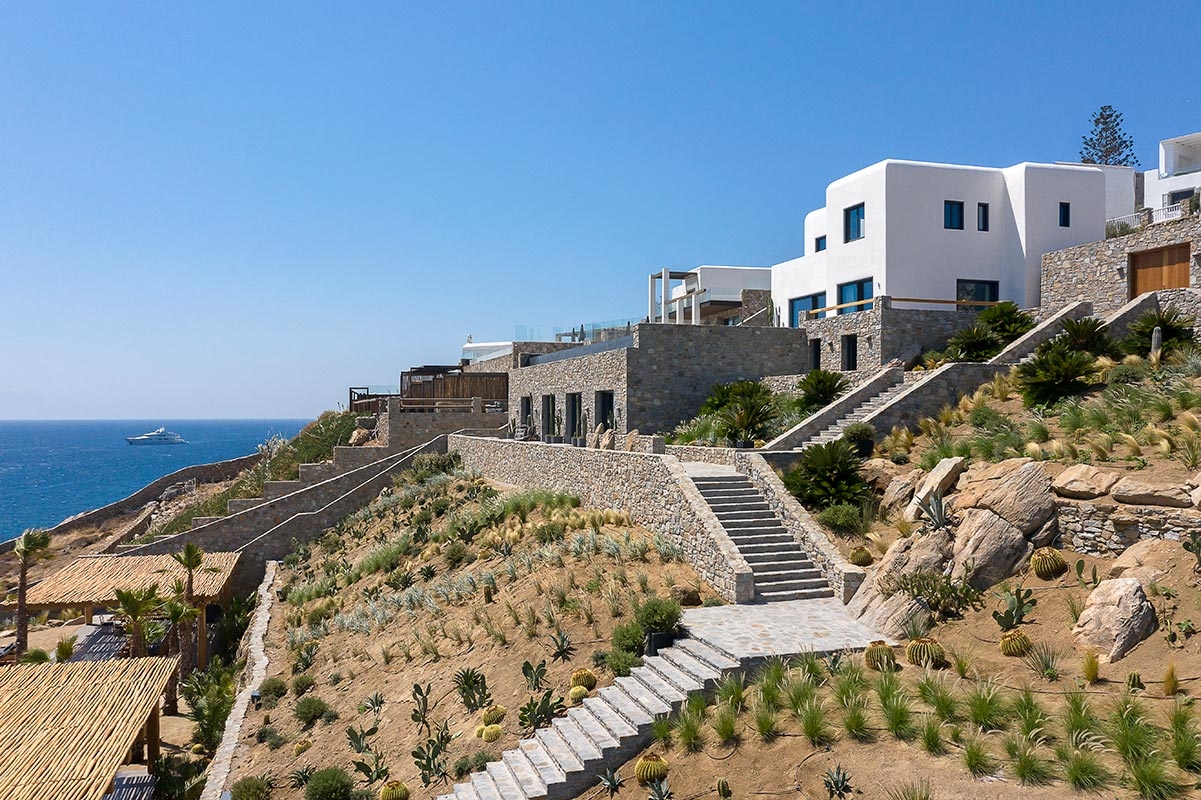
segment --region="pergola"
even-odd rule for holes
[[[43,610],[59,611],[68,608],[82,608],[86,624],[91,624],[95,608],[114,608],[118,606],[115,590],[141,590],[157,584],[162,594],[177,580],[186,581],[187,573],[170,555],[135,556],[103,555],[80,557],[30,588],[27,593],[26,603],[31,613]],[[230,580],[240,554],[235,552],[205,553],[202,566],[193,573],[194,600],[201,612],[198,617],[198,664],[204,666],[207,662],[207,638],[204,608],[210,604],[228,605],[231,594]]]
[[[90,662],[31,664],[0,668],[0,740],[5,748],[0,763],[0,796],[8,800],[100,800],[111,790],[117,772],[141,734],[145,736],[146,760],[151,769],[159,754],[159,703],[168,680],[177,668],[177,659],[156,657]]]

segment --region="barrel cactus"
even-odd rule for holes
[[[293,747],[294,756],[299,756],[311,748],[312,742],[307,739],[301,739],[296,741]]]
[[[935,669],[941,669],[947,665],[946,653],[943,647],[936,639],[929,637],[920,637],[910,641],[905,650],[906,659],[911,665],[929,667]]]
[[[482,738],[484,731],[487,726],[483,724],[479,724],[475,729],[475,738]]]
[[[1145,686],[1138,671],[1131,671],[1127,677],[1126,686],[1127,690],[1132,692],[1145,689]]]
[[[580,704],[584,698],[588,696],[589,690],[583,686],[573,686],[569,691],[569,698],[572,704]]]
[[[497,741],[503,735],[503,728],[498,724],[495,724],[484,727],[481,737],[485,742],[490,743]]]
[[[502,722],[506,714],[506,707],[499,705],[494,705],[483,711],[482,721],[484,725],[493,725]]]
[[[1033,645],[1030,639],[1026,633],[1019,629],[1013,629],[1004,632],[1001,637],[1000,644],[1000,650],[1004,656],[1018,657],[1026,655],[1031,649]]]
[[[716,789],[719,800],[730,800],[732,794],[728,780],[724,778],[722,778],[717,781]]]
[[[409,800],[410,794],[408,787],[403,781],[396,780],[386,782],[381,788],[379,794],[379,800]]]
[[[583,687],[590,692],[596,687],[598,680],[596,675],[591,669],[585,668],[580,668],[573,672],[571,678],[571,687]]]
[[[1052,547],[1043,547],[1034,551],[1031,557],[1031,566],[1036,575],[1042,580],[1053,580],[1067,571],[1068,567],[1059,550]]]
[[[864,662],[870,668],[877,671],[885,672],[892,671],[896,666],[895,655],[891,647],[884,640],[877,640],[871,642],[864,651]]]
[[[870,551],[866,547],[858,546],[851,550],[848,556],[848,560],[855,566],[864,567],[868,566],[873,563],[874,559]]]
[[[665,779],[669,771],[669,765],[658,753],[651,752],[639,758],[635,766],[635,777],[641,785]]]

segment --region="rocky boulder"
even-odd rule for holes
[[[980,509],[991,511],[1019,530],[1023,536],[1030,537],[1042,529],[1055,514],[1054,496],[1051,491],[1052,481],[1042,464],[1024,459],[1011,459],[970,471],[961,480],[953,504],[957,510]]]
[[[971,508],[965,511],[956,531],[952,559],[954,563],[953,577],[964,579],[975,588],[982,590],[1010,576],[1028,559],[1034,548],[1025,538],[1022,531],[991,510],[980,508]]]
[[[921,516],[919,504],[928,500],[936,492],[946,495],[965,468],[966,459],[962,457],[952,457],[943,459],[930,471],[914,494],[905,512],[905,517],[913,522]]]
[[[349,446],[361,446],[367,443],[372,437],[372,432],[363,428],[356,428],[352,433],[348,441]]]
[[[1087,464],[1077,464],[1069,467],[1059,474],[1052,484],[1053,491],[1059,496],[1076,499],[1092,499],[1108,494],[1121,477],[1116,473],[1102,470]]]
[[[907,537],[896,540],[874,570],[869,571],[867,578],[846,608],[851,614],[862,619],[880,633],[894,637],[902,632],[905,620],[914,613],[929,611],[924,605],[895,590],[897,580],[901,575],[919,572],[943,573],[953,546],[952,534],[946,530],[938,530],[925,535]]]
[[[1139,581],[1132,577],[1121,577],[1102,581],[1091,593],[1072,633],[1078,645],[1097,649],[1103,659],[1112,662],[1117,661],[1156,629],[1156,614]]]
[[[861,621],[871,629],[888,638],[896,639],[904,638],[906,623],[914,617],[929,620],[931,615],[929,608],[924,601],[901,592],[897,592],[887,597],[882,597],[861,617]]]
[[[1145,586],[1166,574],[1166,570],[1161,568],[1170,564],[1173,558],[1179,553],[1180,547],[1177,543],[1160,539],[1148,539],[1139,541],[1129,547],[1111,564],[1107,574],[1107,578],[1130,577],[1136,578]]]
[[[1111,491],[1112,498],[1121,503],[1135,505],[1148,505],[1184,508],[1193,506],[1193,501],[1189,494],[1183,487],[1174,485],[1155,485],[1142,482],[1130,477],[1126,477],[1120,480]]]
[[[910,503],[924,472],[920,469],[915,469],[903,475],[893,478],[886,486],[881,502],[881,508],[886,512],[892,513],[903,509]]]
[[[690,586],[673,585],[669,591],[670,597],[684,607],[698,606],[701,605],[701,599],[697,589]]]

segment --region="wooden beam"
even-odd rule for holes
[[[155,770],[155,765],[160,753],[160,709],[158,703],[156,702],[146,723],[146,759],[149,772],[153,774]]]
[[[207,666],[207,627],[206,612],[207,606],[202,603],[199,608],[199,613],[197,619],[197,667],[204,670]]]

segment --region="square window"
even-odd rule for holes
[[[977,209],[977,230],[984,232],[989,231],[989,204],[985,203],[979,203]]]
[[[826,250],[827,237],[823,235],[815,238],[815,252],[820,252]]]
[[[844,242],[848,242],[864,238],[865,207],[863,203],[844,210]]]
[[[1071,227],[1070,214],[1070,203],[1066,202],[1059,202],[1059,227]]]
[[[944,203],[944,229],[964,230],[964,201],[945,200]]]
[[[870,300],[873,296],[873,277],[838,285],[838,305],[852,304],[858,301]],[[865,303],[857,305],[848,305],[837,310],[839,315],[867,310],[872,305]]]
[[[808,312],[826,307],[826,292],[821,292],[810,295],[789,300],[789,308],[790,326],[797,329],[804,320],[809,318]],[[825,312],[820,312],[815,318],[825,318]]]

